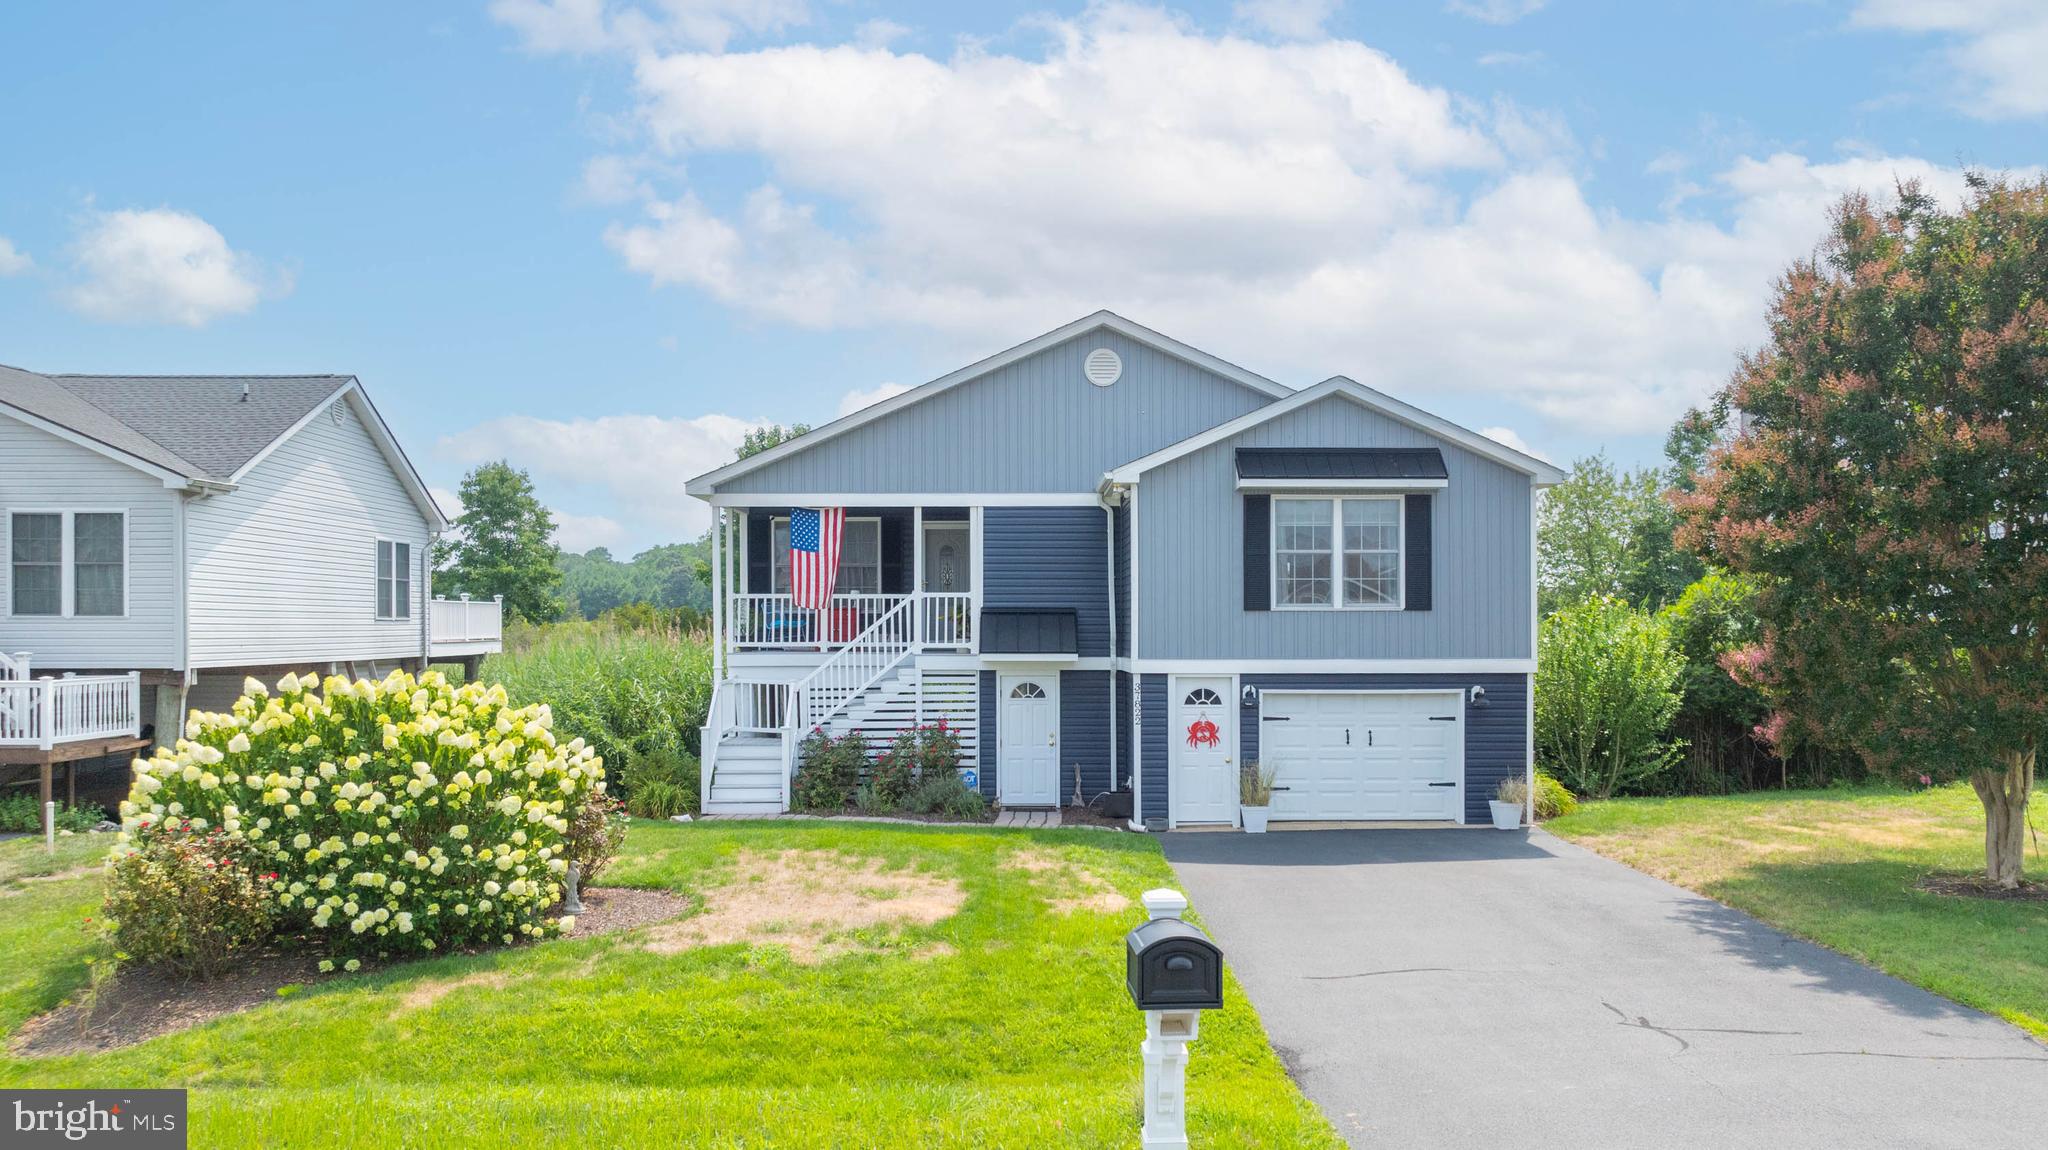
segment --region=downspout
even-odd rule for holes
[[[1540,621],[1537,614],[1538,540],[1537,534],[1538,508],[1541,491],[1532,480],[1530,497],[1529,542],[1529,589],[1531,670],[1525,681],[1525,768],[1526,802],[1525,821],[1532,829],[1536,822],[1535,743],[1534,729],[1535,717],[1534,694],[1540,642]]]
[[[1117,605],[1115,601],[1115,555],[1114,506],[1100,490],[1097,499],[1105,511],[1107,598],[1109,624],[1109,663],[1108,688],[1110,696],[1109,749],[1108,777],[1110,792],[1117,790],[1117,755],[1119,746],[1116,725],[1114,718],[1117,707],[1116,657],[1117,635]]]
[[[1145,823],[1142,788],[1143,762],[1142,678],[1138,672],[1141,651],[1139,641],[1139,573],[1140,534],[1138,488],[1134,479],[1126,494],[1131,541],[1128,558],[1129,602],[1129,641],[1132,681],[1133,815],[1131,821],[1132,829],[1143,830]]]

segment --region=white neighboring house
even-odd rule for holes
[[[50,376],[0,365],[0,678],[0,768],[38,765],[44,801],[50,798],[52,765],[141,750],[154,740],[173,741],[188,709],[225,710],[248,674],[272,680],[288,671],[371,675],[438,662],[474,662],[501,647],[501,604],[429,599],[430,547],[448,522],[354,376]]]

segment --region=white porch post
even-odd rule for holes
[[[713,635],[712,658],[712,682],[715,684],[722,680],[724,633],[724,567],[723,546],[727,516],[724,508],[714,504],[710,551],[712,574],[711,582]]]
[[[909,592],[913,600],[913,641],[915,649],[921,651],[926,641],[925,605],[922,599],[922,581],[924,566],[924,534],[923,505],[913,505],[913,558]]]
[[[978,505],[970,507],[970,572],[972,577],[970,587],[970,614],[971,650],[978,654],[980,649],[983,590],[985,580],[983,555],[984,507]]]

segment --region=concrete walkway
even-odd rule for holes
[[[2015,1147],[2043,1145],[2048,1049],[2001,1020],[1964,1008],[1544,833],[1464,830],[1346,830],[1282,835],[1167,834],[1165,852],[1298,1080],[1356,1147],[1528,1147]]]

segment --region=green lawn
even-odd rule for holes
[[[960,885],[959,912],[927,926],[863,930],[835,941],[841,953],[806,965],[783,946],[741,943],[653,953],[644,932],[565,940],[493,954],[442,959],[343,978],[241,1014],[104,1055],[0,1061],[0,1083],[13,1086],[189,1086],[195,1145],[323,1146],[560,1145],[1093,1147],[1134,1145],[1138,1123],[1141,1024],[1123,989],[1122,934],[1143,917],[1135,895],[1172,877],[1150,838],[1076,830],[1031,832],[809,823],[638,824],[606,884],[672,889],[709,900],[703,918],[735,897],[743,852],[834,851]],[[96,876],[23,882],[23,874],[76,869],[98,844],[76,838],[51,862],[31,842],[0,843],[0,1032],[10,1032],[81,985],[92,943],[79,925],[96,904]],[[1206,1019],[1190,1064],[1190,1136],[1202,1146],[1341,1147],[1331,1128],[1291,1084],[1238,986],[1230,984],[1227,1009]],[[1098,875],[1102,900],[1128,897],[1130,909],[1055,908],[1064,885],[1047,860]],[[421,1006],[421,986],[469,979]]]
[[[2048,1039],[2048,905],[1940,896],[1913,889],[1928,871],[1982,872],[1983,814],[1973,791],[1961,784],[1922,792],[1832,790],[1697,798],[1631,799],[1586,804],[1576,813],[1545,824],[1549,831],[1757,916],[1775,926],[1840,951],[1949,998],[2002,1016],[2037,1035]],[[2033,881],[2048,881],[2048,860],[2030,845],[2026,872]],[[2048,831],[2048,804],[2036,797],[2034,824]]]

